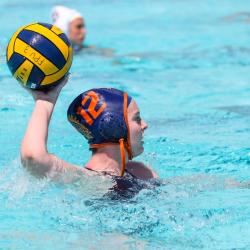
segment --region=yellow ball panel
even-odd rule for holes
[[[20,81],[21,81],[25,86],[27,82],[30,74],[34,65],[29,61],[27,60],[25,60],[19,67],[16,71],[14,75],[14,77]]]
[[[7,59],[8,61],[14,52],[14,47],[15,41],[18,35],[21,31],[22,30],[23,30],[25,26],[23,26],[19,28],[13,35],[9,42],[7,49]]]
[[[51,31],[52,31],[58,35],[59,35],[63,33],[63,31],[57,27],[53,25],[51,29]]]

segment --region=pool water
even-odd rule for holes
[[[135,1],[129,0],[113,1],[90,0],[60,1],[65,5],[76,8],[84,14],[88,31],[87,43],[101,47],[114,49],[114,55],[103,56],[97,51],[75,54],[69,83],[62,91],[51,122],[49,140],[49,150],[67,161],[84,166],[90,155],[86,142],[66,120],[67,107],[75,96],[89,88],[102,87],[112,87],[124,90],[135,98],[149,127],[145,134],[145,153],[137,158],[147,163],[159,174],[162,184],[142,190],[130,199],[113,200],[104,198],[108,184],[105,178],[84,179],[76,183],[64,185],[45,180],[38,180],[31,176],[21,167],[19,155],[20,144],[33,106],[32,99],[11,76],[5,62],[5,48],[11,35],[19,26],[34,21],[49,22],[50,7],[60,2],[53,0],[33,1],[1,0],[0,7],[2,21],[0,47],[0,124],[1,128],[0,145],[0,249],[197,249],[250,249],[250,189],[233,185],[235,181],[242,182],[250,181],[250,126],[250,25],[244,16],[224,18],[235,13],[250,11],[250,1],[216,0],[147,0]]]

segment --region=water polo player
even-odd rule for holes
[[[82,16],[78,11],[62,6],[56,6],[52,9],[51,18],[52,16],[53,25],[57,26],[58,27],[66,33],[72,44],[73,49],[76,51],[81,49],[85,47],[83,44],[86,36],[86,31],[85,24],[84,20]]]
[[[66,33],[72,44],[72,46],[75,52],[80,52],[83,48],[85,52],[106,57],[110,57],[114,56],[114,50],[110,48],[102,48],[91,45],[88,45],[84,44],[84,43],[86,36],[86,28],[84,19],[82,15],[77,11],[73,9],[65,7],[66,6],[55,6],[52,10],[51,14],[52,20],[54,25],[58,27]]]
[[[94,89],[84,92],[75,99],[68,108],[67,118],[75,128],[88,140],[89,146],[92,151],[92,156],[85,168],[73,165],[62,160],[47,151],[47,145],[48,129],[52,113],[60,91],[67,81],[67,76],[61,83],[45,93],[41,91],[29,90],[35,101],[35,105],[21,147],[21,157],[23,165],[35,175],[39,177],[50,177],[54,179],[60,178],[61,174],[69,174],[74,180],[73,176],[86,175],[101,174],[120,177],[127,175],[140,179],[148,179],[156,177],[156,174],[148,167],[142,163],[131,161],[133,157],[137,156],[143,152],[143,135],[147,125],[140,117],[139,110],[134,100],[124,92],[114,89]]]

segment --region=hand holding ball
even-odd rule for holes
[[[10,70],[14,77],[24,86],[33,89],[45,89],[55,85],[68,73],[72,63],[72,47],[66,35],[57,27],[49,24],[41,23],[33,23],[22,27],[16,31],[10,40],[7,49],[7,63]]]

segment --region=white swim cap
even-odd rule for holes
[[[66,6],[56,6],[52,8],[51,15],[52,20],[54,25],[58,27],[68,35],[69,30],[69,24],[75,19],[81,17],[82,19],[82,14],[77,11],[73,9],[65,7]]]

